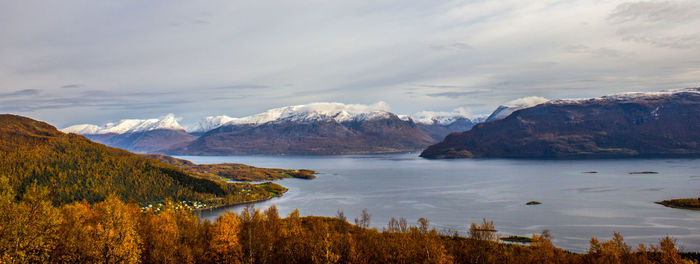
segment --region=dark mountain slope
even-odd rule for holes
[[[420,156],[428,158],[461,158],[484,157],[529,158],[575,158],[696,156],[700,155],[700,89],[687,89],[673,92],[628,94],[584,100],[562,100],[549,102],[514,112],[505,119],[479,124],[467,132],[450,134],[445,140],[426,149]]]

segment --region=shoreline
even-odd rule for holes
[[[242,205],[255,203],[267,201],[276,198],[282,197],[288,190],[286,190],[280,194],[267,198],[253,200],[241,202],[234,203],[230,204],[220,205],[196,209],[193,211],[198,213],[204,211],[213,211],[213,210],[222,208],[227,207]]]

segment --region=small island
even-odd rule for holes
[[[523,243],[530,243],[534,240],[533,239],[529,237],[520,236],[516,236],[512,235],[514,236],[509,236],[500,238],[500,240],[508,242]]]
[[[655,202],[655,203],[663,205],[667,207],[674,208],[682,209],[695,210],[700,210],[700,198],[682,198],[680,199],[676,199],[666,200],[658,202]]]
[[[629,172],[629,174],[658,174],[658,172],[654,171],[639,171],[635,172]]]
[[[537,201],[530,201],[525,204],[527,205],[538,205],[542,203],[538,201]]]

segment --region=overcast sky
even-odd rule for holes
[[[184,118],[183,123],[192,123],[207,115],[245,116],[276,107],[314,102],[334,102],[368,104],[385,101],[395,113],[411,113],[424,110],[447,111],[460,107],[476,113],[488,113],[500,104],[521,97],[572,98],[596,96],[625,91],[649,91],[700,86],[700,0],[675,1],[447,1],[363,0],[341,1],[318,0],[232,1],[35,1],[23,0],[0,2],[0,111],[24,115],[47,121],[59,127],[80,123],[100,123],[126,118],[152,118],[171,113]]]

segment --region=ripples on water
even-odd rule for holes
[[[303,215],[334,216],[339,208],[352,220],[366,207],[372,215],[372,225],[381,228],[393,217],[404,217],[414,224],[420,216],[428,218],[437,230],[456,230],[464,234],[470,222],[480,222],[482,218],[494,221],[501,235],[529,235],[548,228],[554,237],[554,245],[576,251],[586,251],[590,237],[609,239],[613,232],[620,232],[629,245],[656,243],[662,236],[669,235],[677,239],[682,249],[689,251],[700,251],[700,212],[668,208],[652,202],[674,198],[698,197],[700,193],[700,159],[577,160],[573,161],[492,159],[486,160],[425,160],[414,154],[392,154],[387,155],[313,156],[274,156],[180,157],[198,163],[236,162],[262,167],[305,168],[321,172],[315,180],[287,179],[277,182],[290,189],[283,197],[256,204],[257,208],[267,208],[274,203],[285,216],[297,207]],[[201,213],[204,218],[214,219],[222,210]],[[656,171],[660,174],[628,174],[634,171]],[[524,203],[533,200],[541,201],[542,205],[528,206]],[[228,209],[241,210],[240,206]]]

